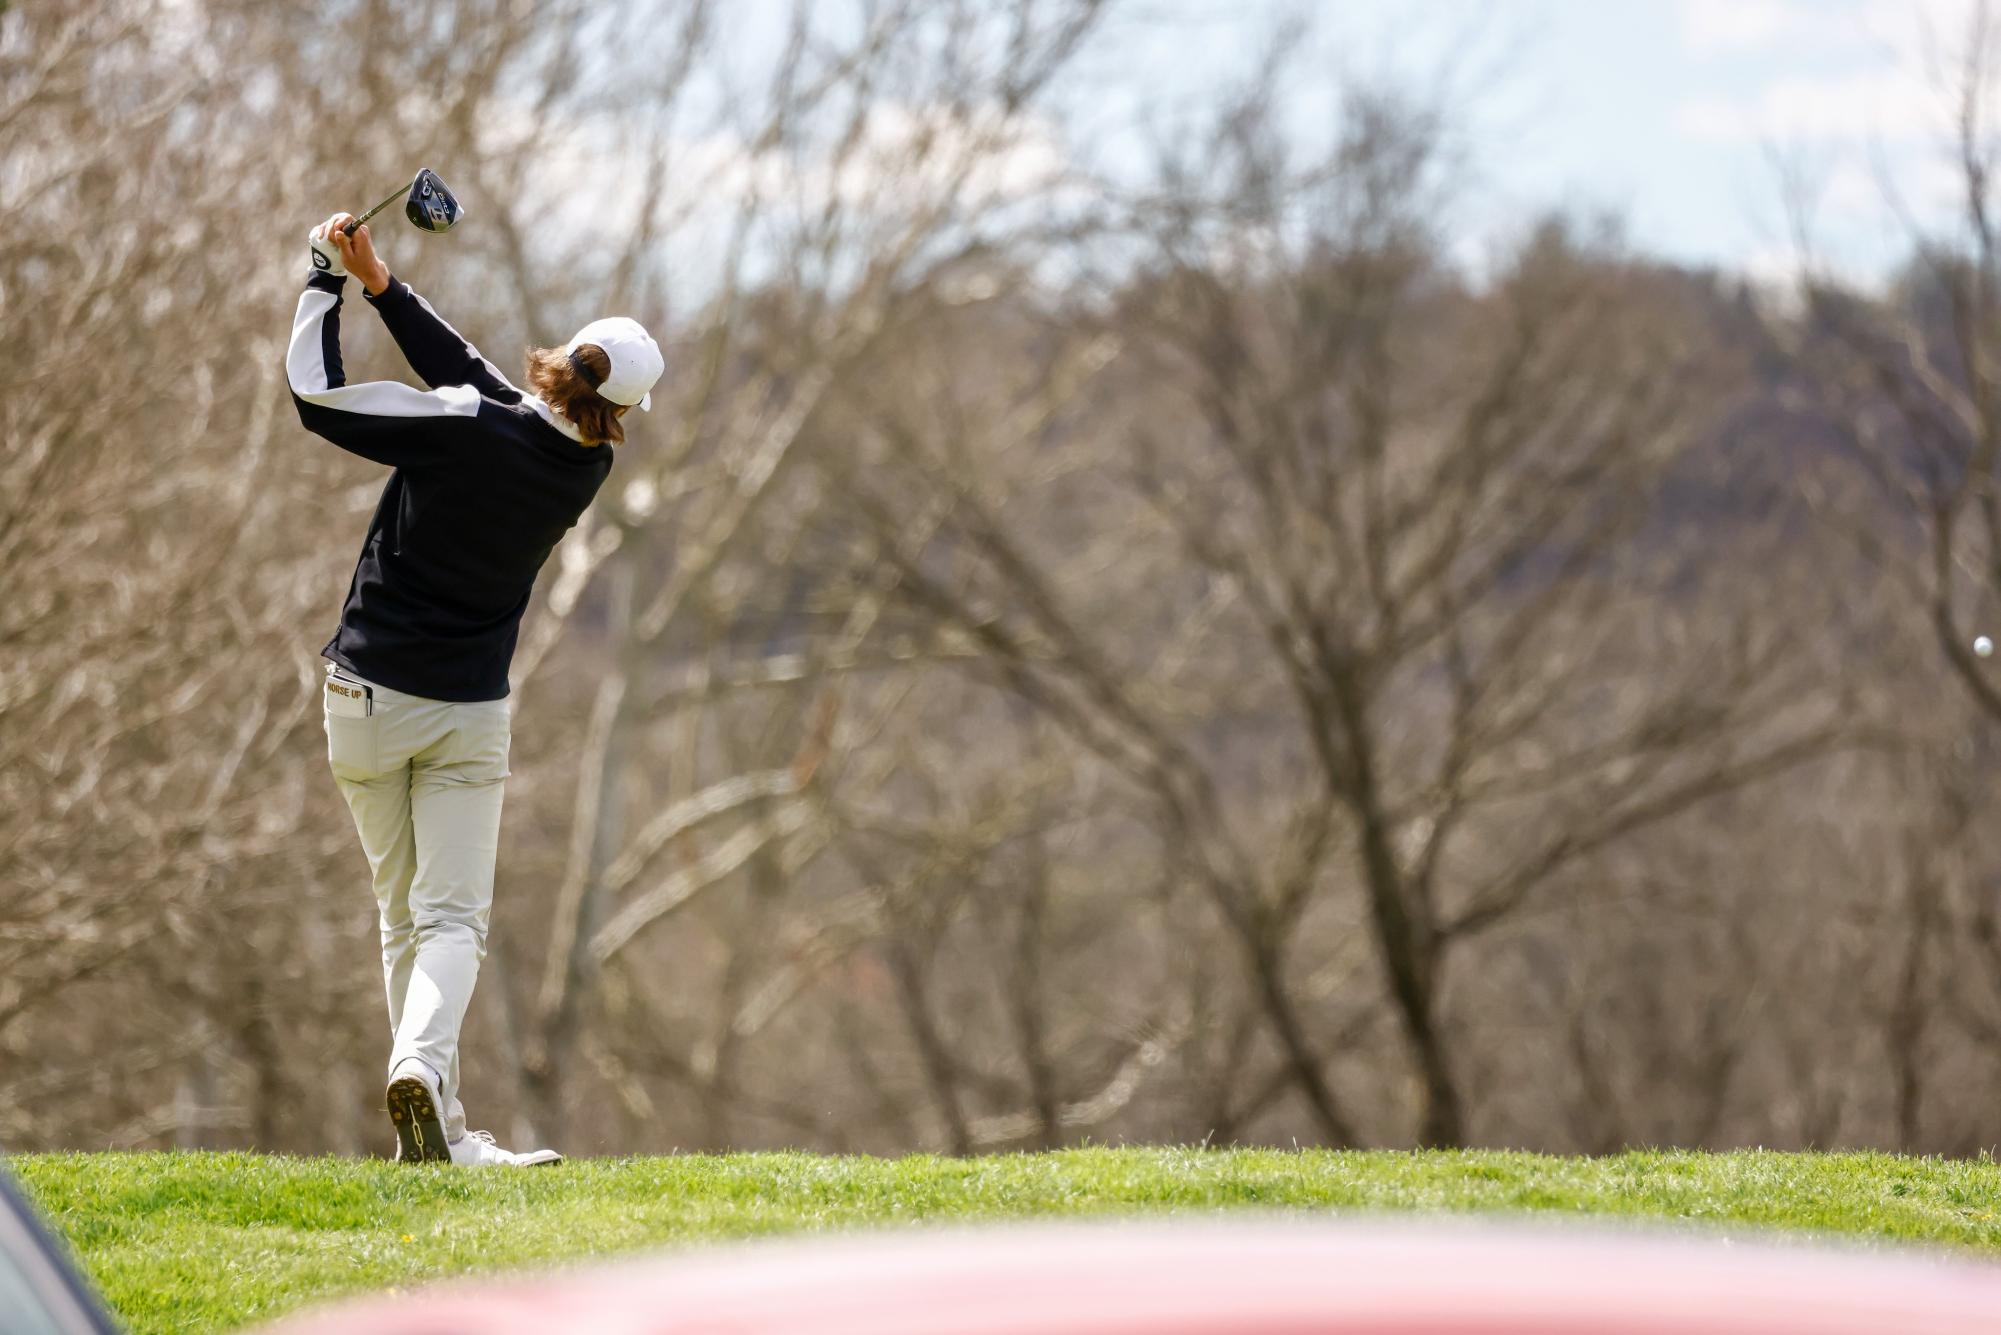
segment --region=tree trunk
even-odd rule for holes
[[[543,986],[522,1065],[525,1114],[539,1141],[562,1122],[567,1101],[565,1081],[596,971],[590,944],[605,915],[604,873],[621,849],[624,837],[624,782],[638,695],[632,680],[638,654],[634,632],[635,557],[621,550],[608,574],[612,605],[609,627],[617,642],[615,664],[601,682],[593,710],[572,841],[572,857],[557,909]]]

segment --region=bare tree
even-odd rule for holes
[[[1965,1151],[1989,1142],[2001,1064],[2001,936],[1978,797],[1989,765],[1984,662],[1962,651],[1992,600],[1985,205],[1887,300],[1822,286],[1799,321],[1759,313],[1723,283],[1631,256],[1608,231],[1551,222],[1469,273],[1452,238],[1461,176],[1444,119],[1407,99],[1356,95],[1318,153],[1252,96],[1113,182],[1081,176],[1086,52],[1125,52],[1094,0],[798,3],[780,12],[694,0],[583,4],[112,0],[0,11],[0,658],[0,1142],[375,1149],[382,1041],[374,908],[346,814],[327,776],[311,683],[380,471],[299,436],[278,370],[305,225],[430,161],[466,196],[476,222],[445,241],[385,234],[388,259],[495,360],[617,309],[661,332],[671,366],[592,514],[561,546],[525,623],[514,683],[523,698],[489,970],[472,1023],[469,1103],[597,1150],[796,1145],[869,1152],[1049,1147],[1077,1139],[1355,1143],[1873,1143]],[[344,331],[356,375],[400,375],[392,347],[361,317]]]
[[[777,844],[794,843],[787,874],[828,837],[803,789],[829,739],[796,728],[789,749],[748,774],[704,775],[695,755],[680,756],[657,811],[640,812],[634,740],[651,727],[675,727],[676,698],[663,695],[654,665],[664,659],[699,663],[769,614],[717,585],[744,566],[740,550],[782,482],[810,421],[899,307],[982,237],[981,215],[1012,202],[989,179],[1030,128],[1036,97],[1085,37],[1100,6],[1093,0],[1052,5],[862,6],[842,15],[807,3],[794,6],[785,42],[755,93],[689,74],[712,68],[724,21],[703,4],[667,5],[651,29],[668,34],[668,50],[629,53],[669,73],[622,84],[618,118],[666,127],[639,170],[645,185],[623,237],[592,239],[611,294],[661,283],[653,254],[705,238],[719,248],[720,266],[700,285],[706,300],[684,331],[685,369],[662,394],[666,444],[621,472],[623,503],[606,508],[596,529],[574,538],[555,589],[528,630],[516,685],[530,685],[571,614],[598,588],[609,614],[602,671],[576,763],[581,775],[538,993],[515,1021],[530,1119],[550,1124],[575,1094],[568,1077],[601,968],[648,928]],[[526,207],[496,189],[497,222],[520,307],[547,321],[544,282],[525,261]],[[603,114],[580,90],[551,77],[534,111],[539,143]],[[677,163],[676,150],[690,139],[728,149],[712,162]],[[864,605],[826,629],[839,643],[870,615]],[[686,106],[708,93],[713,122],[682,125]],[[710,828],[729,830],[705,854],[694,843]],[[481,129],[469,116],[456,126],[471,141]],[[689,638],[700,620],[712,650]]]
[[[893,400],[876,409],[897,485],[933,488],[951,507],[934,544],[907,546],[880,466],[850,476],[909,604],[983,648],[975,669],[1030,701],[1148,796],[1170,856],[1211,898],[1235,942],[1288,1076],[1330,1144],[1363,1138],[1301,991],[1301,928],[1328,899],[1352,891],[1421,1090],[1415,1129],[1423,1144],[1459,1143],[1468,1133],[1443,1015],[1450,965],[1474,941],[1560,887],[1565,868],[1623,839],[1819,755],[1836,735],[1834,711],[1802,698],[1783,644],[1742,622],[1709,629],[1682,669],[1664,671],[1648,623],[1662,604],[1648,582],[1647,520],[1657,481],[1700,424],[1687,407],[1716,391],[1665,281],[1547,230],[1483,294],[1463,291],[1437,261],[1424,188],[1437,144],[1424,120],[1361,102],[1331,162],[1294,170],[1260,107],[1246,107],[1223,126],[1212,162],[1177,173],[1187,193],[1159,204],[1158,266],[1120,298],[1118,345],[1137,385],[1177,387],[1172,410],[1136,414],[1125,463],[1094,460],[1154,522],[1123,540],[1131,584],[1074,607],[1048,536],[1009,518],[1019,506],[985,458],[1026,446],[939,429]],[[1156,625],[1199,614],[1206,633],[1263,650],[1191,716],[1158,703],[1181,683],[1148,669],[1165,656]],[[1284,764],[1248,805],[1231,748],[1181,719],[1258,737]],[[1141,614],[1104,618],[1108,596]]]
[[[237,230],[224,180],[253,172],[264,146],[230,128],[249,95],[215,76],[204,35],[141,4],[106,4],[0,15],[0,127],[11,145],[0,200],[1,367],[0,574],[25,591],[0,616],[0,1031],[32,1020],[41,1034],[78,1036],[76,1018],[55,1019],[83,987],[98,995],[91,1041],[50,1044],[51,1068],[12,1065],[6,1077],[44,1090],[103,1080],[101,1053],[122,1046],[135,1078],[99,1095],[98,1114],[163,1133],[273,1123],[277,1100],[183,1099],[179,1115],[152,1101],[170,1053],[194,1067],[250,1058],[272,1014],[262,996],[235,988],[275,939],[321,919],[310,905],[282,930],[267,909],[285,886],[309,894],[329,862],[298,802],[308,717],[306,664],[288,642],[312,597],[307,563],[282,541],[303,513],[265,479],[283,450],[279,331],[235,297],[272,271],[276,237],[218,250],[201,238]],[[192,1052],[185,1003],[219,1024]],[[292,978],[303,1000],[327,975],[303,958]],[[174,1004],[138,1004],[165,978],[181,989]],[[244,878],[218,894],[218,865],[233,862]],[[163,226],[161,200],[178,212]]]

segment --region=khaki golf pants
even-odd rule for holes
[[[351,811],[371,869],[378,907],[392,1042],[388,1071],[410,1056],[421,1058],[439,1078],[447,1140],[463,1136],[466,1120],[460,1099],[459,1033],[485,951],[511,731],[509,700],[472,703],[443,702],[390,690],[341,668],[329,668],[328,701],[341,682],[366,684],[373,692],[372,711],[365,717],[343,716],[328,702],[323,713],[333,776]]]

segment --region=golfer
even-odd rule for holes
[[[286,361],[290,386],[303,426],[344,449],[391,468],[349,586],[338,629],[325,647],[324,723],[334,779],[351,812],[374,878],[392,1034],[386,1102],[403,1161],[527,1165],[559,1161],[555,1151],[509,1152],[484,1132],[468,1132],[460,1099],[459,1034],[485,950],[510,739],[509,668],[522,615],[545,558],[594,498],[610,471],[628,407],[646,408],[665,364],[654,340],[633,320],[616,316],[587,324],[564,348],[528,352],[525,389],[517,388],[405,284],[390,275],[364,226],[349,237],[343,212],[310,233],[314,270],[299,301]],[[343,291],[352,274],[426,390],[395,382],[346,383],[338,338]]]

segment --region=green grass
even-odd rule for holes
[[[335,1295],[404,1286],[442,1276],[741,1235],[915,1223],[1238,1208],[1319,1211],[1525,1211],[1822,1230],[1873,1240],[1919,1240],[2001,1253],[2001,1168],[1991,1162],[1922,1160],[1883,1155],[1633,1153],[1597,1160],[1510,1153],[1379,1153],[1085,1149],[1045,1155],[885,1160],[776,1154],[575,1161],[550,1170],[466,1172],[362,1160],[273,1158],[238,1154],[78,1154],[25,1156],[10,1161],[33,1195],[67,1235],[117,1311],[139,1332],[229,1330]]]

